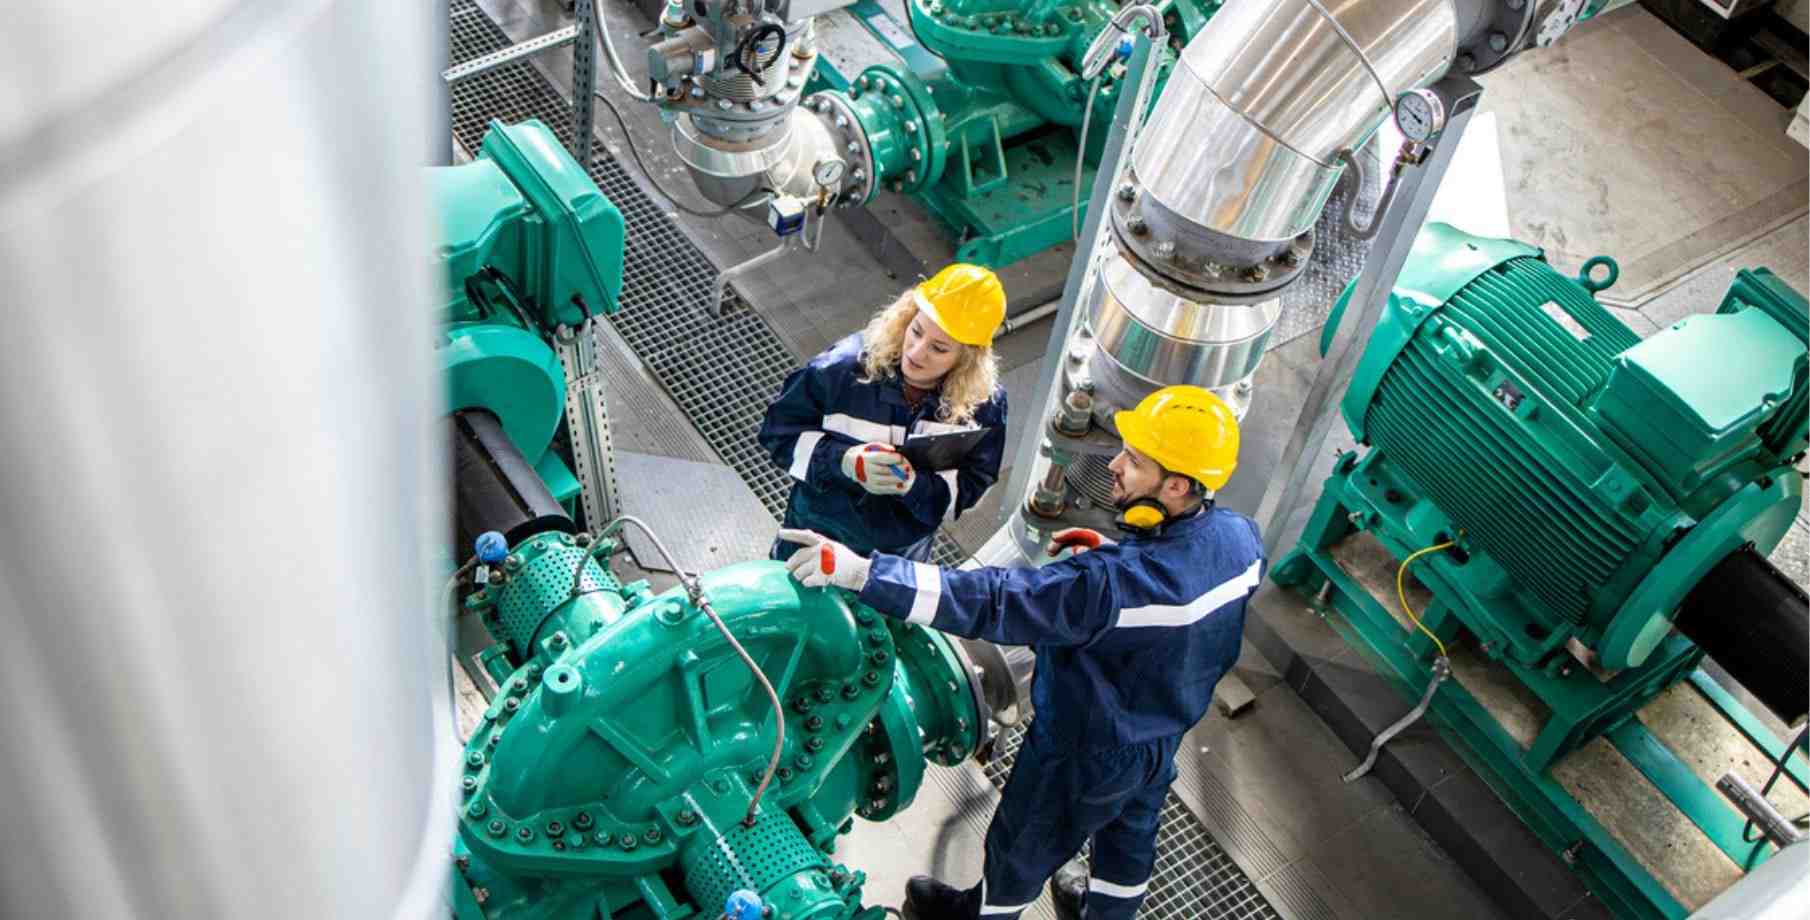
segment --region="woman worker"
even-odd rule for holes
[[[957,262],[906,292],[872,318],[864,330],[842,339],[789,376],[766,412],[757,440],[793,481],[784,520],[785,528],[814,530],[863,553],[881,551],[928,561],[935,528],[972,507],[998,477],[1005,440],[1006,403],[991,342],[1005,314],[1005,295],[999,279],[986,268]],[[954,432],[979,427],[987,431],[952,470],[915,470],[901,450],[909,434]],[[776,539],[771,558],[786,560],[798,547]]]

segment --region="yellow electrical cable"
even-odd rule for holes
[[[1442,641],[1429,629],[1423,624],[1419,616],[1410,605],[1405,594],[1405,576],[1410,565],[1422,556],[1455,546],[1455,541],[1447,541],[1418,550],[1406,557],[1399,566],[1396,581],[1398,599],[1404,611],[1417,628],[1431,639],[1438,650],[1440,657],[1447,657],[1447,651]]]

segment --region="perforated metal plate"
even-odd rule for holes
[[[500,594],[497,610],[503,631],[518,649],[526,649],[545,618],[572,596],[575,576],[582,577],[581,590],[615,591],[620,587],[613,576],[588,557],[586,550],[571,546],[557,546],[534,556],[513,575]],[[580,560],[584,560],[581,576]]]
[[[1315,246],[1308,265],[1297,282],[1286,289],[1281,296],[1282,312],[1268,342],[1268,349],[1274,349],[1297,337],[1318,330],[1327,320],[1333,304],[1349,282],[1360,274],[1370,248],[1370,241],[1360,239],[1347,228],[1343,214],[1351,191],[1343,188],[1329,200],[1315,226]],[[1373,218],[1380,191],[1376,182],[1368,182],[1359,192],[1354,218],[1366,226]],[[1380,159],[1374,138],[1356,154],[1367,177],[1378,177]]]
[[[718,829],[723,841],[717,846],[688,846],[682,852],[681,858],[689,890],[700,904],[721,904],[732,892],[742,889],[766,892],[779,880],[795,874],[824,866],[828,861],[806,841],[796,826],[783,815],[764,812],[751,829],[736,821]]]
[[[773,516],[782,515],[790,482],[753,439],[768,401],[796,364],[772,328],[737,297],[723,318],[709,317],[698,307],[718,270],[666,213],[605,150],[594,146],[588,174],[623,214],[627,225],[622,310],[609,318],[613,328],[648,367],[712,447],[746,482]],[[1142,917],[1181,920],[1279,917],[1275,910],[1187,808],[1171,793],[1164,807],[1157,865]],[[453,122],[457,142],[475,151],[490,120],[540,119],[562,137],[570,138],[572,122],[567,101],[527,62],[517,62],[471,78],[453,86]],[[451,7],[451,63],[456,64],[508,46],[509,38],[470,0],[453,0]],[[966,556],[954,542],[939,532],[932,558],[940,564],[958,565]],[[1012,760],[1009,753],[991,768],[989,775],[1000,786]],[[1007,740],[1014,752],[1020,736],[1016,732]]]

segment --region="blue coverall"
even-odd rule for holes
[[[955,426],[935,420],[941,393],[930,393],[914,410],[908,406],[899,377],[863,382],[861,333],[845,337],[789,376],[767,411],[756,440],[794,481],[784,517],[784,527],[808,529],[830,537],[863,554],[880,551],[927,561],[935,529],[973,506],[997,479],[1005,443],[1006,397],[1002,388],[977,408],[970,423]],[[870,442],[902,446],[908,434],[948,432],[982,425],[990,430],[963,459],[959,469],[940,471],[919,470],[911,489],[900,495],[872,495],[842,472],[841,461],[849,447]],[[799,547],[776,539],[771,557],[786,559]]]
[[[1036,666],[1032,692],[1036,715],[987,833],[982,883],[967,898],[979,918],[1013,918],[1037,898],[1043,883],[1091,837],[1091,878],[1085,904],[1089,920],[1131,918],[1141,904],[1151,873],[1161,806],[1175,774],[1173,759],[1183,734],[1205,715],[1214,687],[1239,656],[1246,603],[1265,573],[1262,545],[1255,522],[1234,512],[1210,507],[1169,524],[1156,537],[1133,538],[1038,568],[945,569],[889,555],[875,555],[861,600],[880,612],[957,635],[1035,648]]]

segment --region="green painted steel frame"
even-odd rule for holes
[[[1528,768],[1518,744],[1473,697],[1454,681],[1435,696],[1426,717],[1501,798],[1549,849],[1564,856],[1591,883],[1593,891],[1620,917],[1682,918],[1689,913],[1586,811],[1551,777]],[[1431,664],[1400,641],[1401,632],[1391,616],[1325,553],[1297,551],[1284,559],[1283,565],[1306,563],[1320,579],[1331,584],[1339,617],[1326,617],[1342,637],[1393,678],[1405,699],[1415,696],[1431,677]]]
[[[1454,681],[1436,695],[1427,718],[1541,841],[1575,867],[1619,916],[1679,918],[1689,911],[1550,775],[1550,765],[1582,740],[1547,726],[1532,749],[1524,749],[1463,686]],[[1330,556],[1329,548],[1354,533],[1353,508],[1370,510],[1366,500],[1346,501],[1354,455],[1345,455],[1327,486],[1297,546],[1275,568],[1276,583],[1311,594],[1321,584],[1330,585],[1330,605],[1316,608],[1346,640],[1391,678],[1405,700],[1417,699],[1431,676],[1432,643],[1418,632],[1409,632]],[[1559,677],[1509,661],[1503,661],[1526,685],[1575,726],[1611,721],[1604,736],[1738,866],[1751,870],[1774,852],[1769,844],[1743,841],[1744,818],[1640,723],[1633,710],[1653,694],[1576,693]],[[1674,637],[1642,671],[1663,687],[1685,679],[1762,751],[1777,758],[1784,745],[1696,666],[1703,656],[1688,641]],[[1445,640],[1457,634],[1457,618],[1437,599],[1422,619]],[[1443,564],[1435,557],[1422,563],[1415,576],[1441,598],[1455,595],[1440,573]],[[1398,560],[1411,550],[1380,522],[1368,528]],[[1804,772],[1794,760],[1792,776],[1801,781]]]

